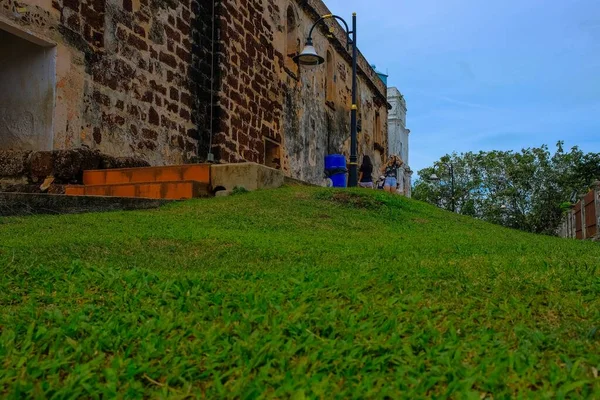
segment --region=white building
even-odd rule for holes
[[[406,128],[406,117],[407,111],[406,102],[403,96],[398,89],[391,86],[388,90],[388,101],[392,107],[388,114],[388,141],[389,155],[399,155],[404,162],[404,166],[400,169],[398,179],[400,186],[399,191],[408,197],[411,197],[412,176],[413,172],[410,168],[409,157],[409,138],[410,130]]]

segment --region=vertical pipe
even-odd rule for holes
[[[358,183],[358,167],[357,144],[357,58],[358,54],[357,49],[357,32],[356,13],[353,13],[352,23],[353,41],[352,39],[353,46],[352,53],[352,98],[351,121],[351,141],[349,173],[349,187],[356,187]]]
[[[211,52],[211,77],[210,100],[210,135],[208,148],[207,161],[210,162],[214,162],[214,155],[212,152],[212,146],[214,131],[214,92],[215,70],[215,40],[216,20],[215,5],[217,0],[212,0],[212,29]]]

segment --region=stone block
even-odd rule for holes
[[[29,156],[30,152],[24,151],[6,151],[0,150],[0,177],[17,177],[21,176],[25,174],[27,170],[27,160]]]
[[[31,154],[28,160],[29,168],[29,177],[32,182],[36,183],[43,180],[47,177],[53,174],[54,170],[54,159],[53,152],[49,151],[43,151],[41,152],[35,152]]]
[[[230,192],[236,187],[242,187],[250,191],[261,189],[271,189],[281,187],[284,183],[284,176],[282,171],[270,168],[263,165],[247,162],[249,163],[223,164],[216,164],[211,166],[211,182],[213,190],[220,191]]]
[[[57,181],[64,183],[76,183],[82,181],[83,171],[98,169],[101,163],[101,156],[100,152],[85,148],[78,148],[80,149],[54,151],[54,155],[53,174]]]

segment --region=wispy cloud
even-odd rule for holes
[[[473,108],[477,108],[491,110],[497,110],[497,108],[483,104],[476,103],[465,101],[431,93],[417,91],[413,93],[415,93],[428,97],[432,99],[436,99],[447,103],[467,107]]]

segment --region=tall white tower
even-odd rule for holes
[[[410,130],[406,128],[406,117],[407,111],[406,102],[400,91],[395,86],[388,88],[388,101],[392,107],[388,114],[388,141],[389,155],[397,155],[401,157],[404,162],[404,167],[400,170],[399,179],[400,186],[399,191],[408,197],[411,197],[411,181],[413,172],[410,168],[409,159],[409,138]]]

